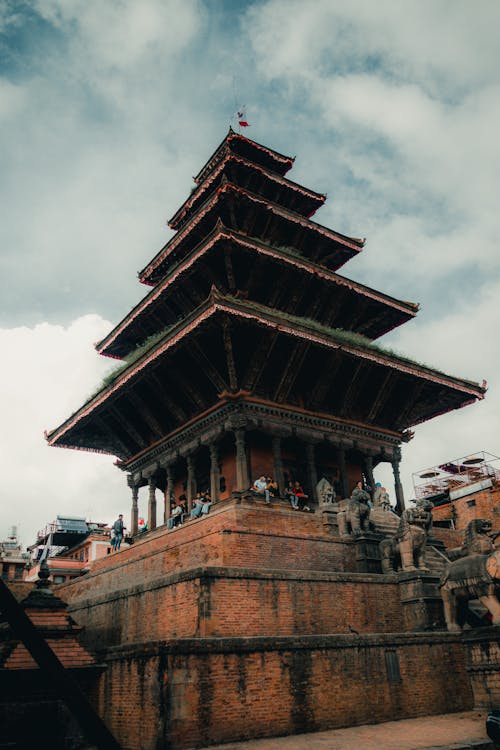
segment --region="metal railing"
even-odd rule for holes
[[[495,455],[482,451],[432,467],[420,471],[413,474],[413,482],[416,500],[442,495],[485,480],[491,480],[492,485],[500,481],[500,459]]]

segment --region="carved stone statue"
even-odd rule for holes
[[[334,488],[330,482],[323,476],[319,481],[316,486],[316,493],[320,507],[325,506],[331,506],[334,502],[336,497]]]
[[[347,500],[345,510],[340,511],[337,516],[338,527],[341,536],[357,536],[369,530],[369,525],[370,505],[369,507],[370,496],[362,487],[362,483],[359,481],[352,493],[351,498]]]
[[[451,632],[460,632],[465,621],[467,602],[472,599],[479,599],[492,615],[492,625],[500,625],[500,603],[495,592],[500,583],[500,548],[489,554],[472,554],[448,563],[441,580],[441,592],[447,629]]]
[[[494,551],[494,540],[498,534],[492,534],[492,524],[490,520],[477,518],[470,521],[466,529],[464,536],[464,544],[460,547],[447,550],[447,555],[451,561],[473,554],[487,554]]]
[[[381,554],[382,572],[391,572],[401,567],[404,571],[419,570],[426,571],[424,560],[424,552],[428,535],[432,527],[432,504],[429,500],[418,501],[415,507],[409,508],[403,512],[397,532],[393,538],[384,539],[379,546]]]
[[[374,509],[378,509],[386,511],[391,511],[391,506],[388,493],[385,487],[383,487],[380,483],[376,483],[373,495],[373,505]]]

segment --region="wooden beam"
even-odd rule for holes
[[[127,434],[129,434],[138,447],[142,448],[147,444],[147,440],[125,417],[122,410],[119,410],[114,406],[107,409],[111,415],[120,425]]]
[[[230,324],[226,317],[222,322],[223,342],[226,355],[226,359],[230,386],[231,390],[236,391],[238,390],[237,376],[233,352],[233,348],[231,335]]]
[[[252,392],[260,378],[272,352],[279,335],[279,331],[273,331],[267,333],[267,336],[263,331],[263,336],[259,345],[251,358],[247,371],[242,380],[242,389],[248,391]]]
[[[366,420],[369,423],[373,423],[376,419],[377,415],[381,410],[385,404],[396,384],[398,379],[398,374],[392,369],[387,372],[384,379],[379,387],[378,392],[367,415]]]
[[[136,445],[129,445],[120,438],[112,428],[108,425],[103,417],[97,415],[93,418],[95,422],[109,438],[111,445],[114,450],[117,445],[121,450],[115,454],[121,458],[133,455]]]
[[[328,326],[335,327],[335,321],[345,301],[345,297],[346,295],[345,291],[339,288],[337,289],[335,294],[331,305],[329,309],[326,313],[324,317],[324,325]]]
[[[398,426],[404,427],[406,424],[416,404],[421,393],[425,386],[425,381],[419,379],[415,384],[409,396],[406,388],[405,391],[405,400],[406,406],[397,417],[395,421]]]
[[[161,438],[165,433],[165,427],[160,424],[157,420],[149,405],[147,403],[140,395],[135,392],[129,391],[127,395],[129,399],[137,409],[139,409],[142,416],[152,430]]]
[[[292,355],[286,365],[284,373],[275,391],[273,400],[279,403],[285,402],[294,384],[303,364],[310,347],[310,343],[306,341],[296,345]]]
[[[313,388],[310,399],[310,405],[312,409],[320,406],[323,402],[340,367],[342,359],[341,353],[337,350],[328,356],[323,371],[319,377],[314,388]]]
[[[160,399],[166,409],[173,414],[178,423],[182,423],[188,420],[188,416],[183,408],[169,396],[166,391],[165,384],[161,382],[157,375],[150,371],[145,377],[145,382],[149,384],[156,398]]]
[[[340,416],[344,416],[349,412],[353,401],[357,395],[362,384],[367,376],[367,371],[369,370],[369,366],[363,359],[356,364],[346,392],[342,400],[342,405],[340,411],[339,409]]]
[[[213,363],[206,354],[197,341],[193,340],[189,349],[189,353],[195,361],[197,365],[204,371],[209,378],[216,389],[220,392],[229,390],[228,384]]]
[[[36,662],[46,685],[53,686],[57,696],[63,700],[76,718],[86,739],[99,750],[120,750],[121,747],[92,706],[75,678],[63,665],[48,643],[30,619],[25,610],[17,601],[5,582],[0,579],[0,605],[3,616],[7,621],[15,638],[20,640]],[[46,562],[42,562],[38,585],[38,605],[43,598],[42,589],[44,574],[47,579],[49,572]],[[42,606],[51,608],[51,598],[45,595],[48,603]],[[37,593],[32,591],[30,596],[36,599]],[[49,740],[49,746],[53,743]]]
[[[236,284],[232,259],[232,250],[231,246],[228,242],[224,248],[224,259],[227,281],[227,286],[230,291],[235,291],[236,287]]]

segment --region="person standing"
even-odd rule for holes
[[[112,529],[113,534],[112,539],[112,544],[114,552],[119,551],[124,533],[124,529],[123,516],[121,513],[118,518],[114,523]]]

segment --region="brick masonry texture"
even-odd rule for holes
[[[467,674],[463,648],[456,637],[433,634],[414,636],[333,636],[269,639],[215,639],[172,641],[166,647],[153,644],[113,649],[105,655],[108,667],[101,689],[99,710],[126,748],[192,748],[223,741],[296,733],[468,709],[473,703]],[[388,678],[387,652],[399,663],[399,674]],[[453,673],[453,690],[449,689],[449,675]]]
[[[438,506],[433,509],[433,517],[435,521],[454,518],[455,526],[458,531],[464,531],[468,523],[475,518],[482,518],[491,519],[494,531],[500,531],[500,515],[497,511],[497,507],[500,502],[500,485],[497,484],[492,488],[463,497],[453,501],[453,503],[448,503]]]
[[[499,709],[500,701],[500,627],[496,627],[466,632],[464,639],[467,650],[467,667],[474,696],[474,708],[481,710]]]
[[[84,625],[83,642],[107,665],[94,698],[98,711],[127,750],[181,750],[232,740],[303,732],[473,708],[472,681],[475,698],[495,685],[483,669],[475,678],[469,664],[471,653],[458,636],[438,631],[410,633],[415,627],[444,626],[435,575],[356,573],[356,544],[334,536],[323,526],[320,514],[295,513],[285,505],[243,501],[221,501],[207,517],[168,533],[164,527],[148,534],[131,547],[94,563],[90,574],[57,587],[57,593],[70,604],[68,610],[79,625]]]
[[[59,587],[58,592],[69,604],[69,611],[78,623],[86,627],[85,642],[92,647],[109,646],[156,638],[207,636],[244,636],[340,633],[353,628],[360,632],[392,632],[404,629],[399,598],[399,588],[395,577],[341,572],[347,563],[352,566],[353,547],[352,543],[327,538],[317,517],[281,509],[275,511],[230,507],[172,533],[159,530],[131,548],[96,563],[89,575]],[[272,517],[272,530],[266,533],[261,524]]]

